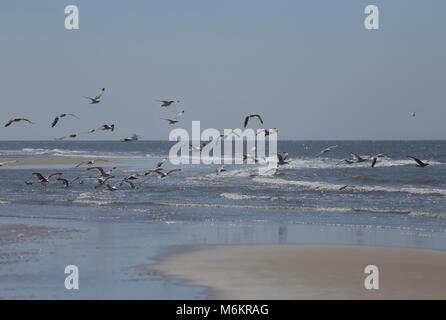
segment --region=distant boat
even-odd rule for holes
[[[124,138],[119,141],[123,142],[138,141],[139,139],[139,137],[135,134],[134,134],[130,137]]]

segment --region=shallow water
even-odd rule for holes
[[[64,231],[30,241],[27,237],[1,246],[0,256],[10,256],[22,252],[23,260],[0,265],[0,297],[52,298],[203,298],[206,293],[200,288],[181,287],[172,281],[145,274],[136,267],[153,261],[155,257],[176,245],[198,244],[267,243],[320,243],[398,246],[446,250],[446,163],[446,141],[278,141],[278,152],[289,152],[289,164],[271,171],[264,164],[225,165],[226,171],[218,175],[214,172],[218,165],[181,165],[182,171],[161,180],[154,175],[137,178],[135,191],[118,183],[126,176],[152,168],[168,154],[172,142],[93,142],[71,141],[53,142],[16,142],[0,142],[0,157],[46,157],[50,156],[115,157],[123,160],[115,164],[107,164],[104,168],[118,167],[110,184],[117,185],[119,190],[113,192],[95,188],[97,171],[86,171],[86,166],[37,166],[0,168],[0,223],[44,226]],[[63,288],[63,265],[78,264],[88,284],[76,294]],[[39,184],[26,185],[24,181],[33,181],[32,173],[38,171],[46,175],[59,170],[69,179],[80,176],[83,184],[75,183],[68,189],[54,179],[46,187]],[[387,153],[392,159],[380,159],[373,169],[370,161],[348,165],[338,163],[349,156],[350,151],[361,155]],[[416,168],[408,154],[431,162],[426,168]],[[338,148],[318,158],[314,157],[321,149],[338,144]],[[179,168],[166,162],[165,170]],[[102,274],[95,278],[99,268]]]

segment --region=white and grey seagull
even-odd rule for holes
[[[330,146],[319,152],[316,156],[317,157],[321,156],[321,155],[329,152],[338,147],[338,145],[332,145],[334,146]]]
[[[17,161],[19,160],[15,160],[13,161],[8,161],[2,162],[0,163],[0,167],[10,164],[19,162]]]
[[[113,124],[110,125],[106,124],[97,129],[98,130],[106,131],[109,130],[113,132],[115,128],[115,125]]]
[[[63,117],[69,116],[73,117],[77,119],[81,119],[80,118],[73,114],[65,113],[63,113],[58,116],[56,116],[51,126],[51,127],[55,127],[58,122],[60,118],[65,118]]]
[[[62,178],[58,178],[57,181],[61,181],[64,184],[65,188],[68,188],[72,186],[72,183],[80,179],[81,178],[77,177],[73,179],[74,180],[69,181],[66,179]]]
[[[429,165],[429,163],[421,161],[420,159],[410,156],[407,157],[415,161],[416,163],[416,167],[425,167]]]
[[[116,167],[111,168],[110,170],[106,172],[102,167],[91,167],[86,169],[88,170],[86,171],[93,170],[98,170],[102,177],[106,178],[111,176],[112,171],[116,169]]]
[[[17,122],[23,121],[27,122],[31,124],[35,124],[33,122],[28,119],[24,118],[14,118],[10,120],[5,124],[5,127],[9,127],[12,123]]]
[[[105,88],[102,88],[100,92],[93,98],[85,96],[82,96],[85,98],[90,100],[91,101],[90,104],[96,104],[101,102],[101,100],[100,100],[105,91]]]
[[[262,124],[263,124],[263,120],[261,116],[258,114],[250,114],[245,117],[244,123],[244,127],[245,129],[247,125],[250,118],[258,118],[258,119],[261,123]]]
[[[174,103],[177,102],[177,103],[181,102],[179,100],[175,101],[171,100],[156,100],[162,103],[161,106],[162,107],[168,107]]]
[[[182,111],[176,115],[173,119],[161,118],[161,120],[165,120],[168,121],[170,125],[174,124],[179,122],[178,118],[182,116],[184,114],[184,110]]]
[[[63,174],[61,173],[55,173],[51,174],[47,177],[45,177],[40,173],[36,172],[31,174],[37,178],[39,183],[44,184],[49,182],[49,179],[55,176],[60,176]]]
[[[268,130],[269,129],[264,129],[260,131],[256,134],[256,136],[262,133],[266,136],[264,137],[266,137],[273,134],[278,132],[278,129],[276,128],[275,128]]]
[[[182,170],[180,169],[174,169],[172,170],[171,170],[165,173],[160,171],[155,171],[156,174],[158,174],[160,179],[161,179],[165,178],[171,174],[176,172],[180,172]]]

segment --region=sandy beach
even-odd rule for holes
[[[56,165],[76,165],[82,162],[93,160],[98,164],[108,163],[118,161],[118,159],[104,158],[103,157],[99,158],[71,157],[20,157],[18,158],[0,158],[0,163],[6,163],[1,167],[27,166],[38,165],[49,165],[47,166]]]
[[[172,278],[181,280],[181,284],[208,287],[211,298],[222,299],[446,299],[446,278],[443,273],[446,268],[446,252],[440,251],[383,247],[304,245],[244,245],[222,246],[190,246],[184,250],[164,257],[157,264],[146,267]],[[364,272],[366,265],[376,265],[379,270],[379,290],[365,290],[364,283],[367,276]]]

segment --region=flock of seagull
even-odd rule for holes
[[[159,179],[163,179],[174,173],[181,171],[181,169],[174,169],[163,173],[162,165],[168,159],[163,159],[156,167],[141,174],[137,173],[120,179],[118,183],[112,185],[110,181],[117,177],[111,173],[117,168],[115,167],[106,172],[102,167],[97,166],[88,168],[86,171],[97,170],[99,176],[87,177],[87,179],[94,179],[97,183],[94,188],[97,189],[102,187],[110,191],[116,191],[121,186],[126,185],[132,189],[137,188],[134,181],[140,179],[141,176],[146,177],[152,174],[158,175]],[[78,176],[71,180],[66,179],[61,177],[63,173],[53,173],[46,177],[37,171],[31,174],[37,179],[37,183],[44,185],[48,184],[51,178],[57,177],[56,181],[59,181],[67,188],[71,187],[75,181],[80,184],[84,184],[84,179]],[[343,159],[336,164],[344,163],[348,165],[367,161],[371,161],[371,167],[374,167],[379,159],[390,158],[387,154],[367,155],[359,155],[355,153],[350,153],[351,159]],[[56,139],[57,140],[72,139],[77,137],[81,134],[89,134],[99,131],[115,131],[115,124],[105,124],[98,128],[83,132],[70,134]],[[81,96],[90,101],[90,104],[100,104],[106,88],[102,88],[95,97]],[[255,157],[255,146],[247,154],[243,154],[243,161],[253,159],[255,163],[262,161],[267,163],[267,158],[259,159]],[[62,118],[69,117],[81,119],[73,113],[62,113],[54,118],[51,127],[53,128],[59,123]],[[260,114],[248,114],[244,119],[244,127],[245,129],[251,119],[257,119],[263,126],[264,122]],[[287,151],[277,155],[277,166],[289,164],[286,160],[289,158]],[[31,120],[21,117],[10,119],[4,126],[9,128],[13,123],[24,122],[35,124]],[[183,110],[172,118],[159,118],[166,121],[170,125],[176,124],[185,111]],[[161,107],[166,108],[180,102],[179,100],[155,100],[161,103]],[[277,128],[271,129],[262,129],[258,131],[256,135],[263,134],[267,136],[274,134],[278,132]],[[429,165],[428,161],[424,162],[419,159],[412,156],[407,157],[416,162],[416,167],[425,167]],[[315,157],[319,157],[329,152],[338,147],[338,145],[332,145],[320,151]],[[91,166],[101,161],[97,159],[79,163],[76,167],[77,168],[83,165]],[[190,151],[199,151],[208,143],[202,143],[200,147],[189,145]],[[230,133],[220,135],[217,139],[225,139],[231,135],[238,135],[234,130]],[[219,166],[216,170],[217,175],[227,170],[223,166]],[[0,162],[0,167],[17,161]],[[126,138],[119,140],[124,142],[133,141],[133,138]],[[25,183],[30,185],[35,183],[27,180]],[[139,184],[139,186],[148,180],[146,179]],[[415,116],[415,111],[410,115]]]

